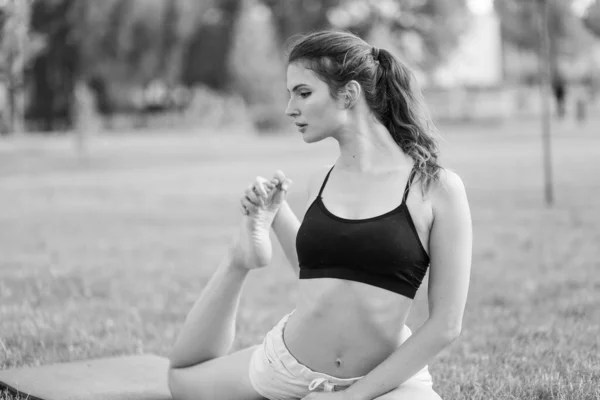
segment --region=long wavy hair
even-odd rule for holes
[[[439,179],[438,146],[434,136],[437,132],[426,108],[422,94],[410,69],[385,49],[377,49],[352,33],[328,30],[293,38],[288,53],[288,64],[299,62],[316,73],[318,77],[328,85],[330,94],[333,98],[338,99],[347,83],[352,80],[357,81],[363,89],[367,103],[375,117],[388,129],[394,140],[406,154],[412,157],[420,177],[423,194],[431,182]]]

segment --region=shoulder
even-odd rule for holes
[[[456,172],[442,167],[439,171],[438,179],[431,182],[429,192],[434,213],[439,212],[449,211],[462,204],[466,203],[467,199],[465,186],[460,176]]]

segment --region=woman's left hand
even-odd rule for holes
[[[340,391],[336,392],[313,392],[301,399],[304,400],[347,400],[351,399],[348,396],[344,395],[344,391]]]

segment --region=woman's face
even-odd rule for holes
[[[343,101],[334,99],[330,95],[328,86],[311,70],[306,68],[300,63],[291,63],[287,69],[287,87],[290,97],[286,111],[286,115],[292,117],[305,142],[310,143],[319,141],[329,137],[334,137],[346,124],[348,117]]]

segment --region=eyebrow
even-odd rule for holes
[[[301,83],[302,84],[298,84],[294,86],[291,92],[294,92],[299,88],[303,86],[308,86],[307,84]],[[289,93],[289,90],[288,91]]]

